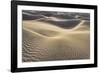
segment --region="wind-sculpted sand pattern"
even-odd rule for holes
[[[89,22],[88,22],[84,20],[83,20],[76,26],[71,29],[65,29],[61,27],[54,25],[50,24],[52,23],[38,21],[36,20],[27,20],[23,21],[23,27],[22,32],[23,30],[22,45],[22,61],[25,62],[43,61],[47,61],[60,60],[66,60],[83,59],[89,59],[90,57],[90,37],[89,26],[84,24],[89,24]]]

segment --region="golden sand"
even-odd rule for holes
[[[66,60],[83,59],[88,59],[90,56],[90,36],[89,27],[86,25],[84,24],[87,23],[83,20],[75,27],[71,29],[66,29],[53,25],[49,23],[41,22],[33,20],[29,20],[27,21],[23,21],[23,38],[22,36],[23,40],[22,45],[23,43],[22,48],[23,48],[22,51],[22,61],[24,62],[41,61],[59,60]]]

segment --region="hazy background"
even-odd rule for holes
[[[82,13],[68,12],[61,12],[47,11],[42,11],[28,10],[24,10],[22,11],[23,15],[23,20],[38,20],[39,21],[53,23],[51,24],[55,25],[65,28],[71,28],[75,26],[81,22],[81,20],[86,20],[88,23],[90,20],[90,14],[88,13]],[[88,26],[91,24],[87,24]]]

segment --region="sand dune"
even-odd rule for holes
[[[23,43],[22,48],[23,48],[22,51],[22,61],[25,62],[38,61],[42,61],[59,60],[66,60],[83,59],[88,59],[90,56],[90,39],[89,41],[90,37],[89,26],[88,26],[84,24],[89,24],[89,22],[88,22],[84,20],[83,20],[77,25],[71,29],[67,29],[54,25],[50,24],[52,23],[43,22],[32,20],[27,20],[23,21],[23,40],[22,45]]]

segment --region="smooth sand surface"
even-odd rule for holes
[[[63,60],[67,60],[82,59],[89,59],[90,55],[90,37],[89,26],[85,25],[86,24],[90,24],[84,20],[83,20],[76,26],[71,29],[65,29],[61,27],[54,25],[53,25],[50,23],[44,22],[33,20],[26,20],[24,21],[23,22],[23,26],[22,33],[23,31],[22,42],[22,61],[24,62],[45,61]]]

